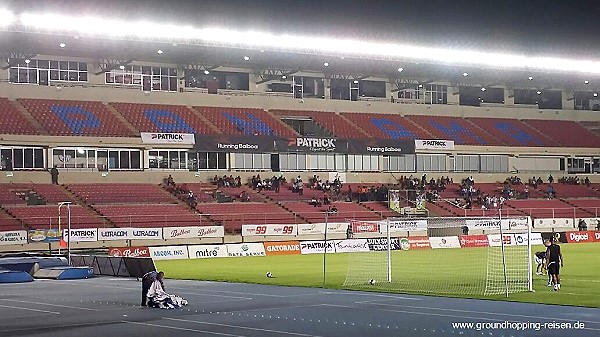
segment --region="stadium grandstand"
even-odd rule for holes
[[[324,41],[307,37],[287,42],[282,36],[160,25],[151,28],[122,22],[88,24],[48,14],[2,11],[0,41],[3,71],[0,75],[0,231],[31,230],[56,226],[61,214],[56,207],[59,202],[72,202],[71,222],[75,228],[163,227],[224,225],[227,235],[239,235],[243,224],[301,224],[352,219],[377,220],[392,216],[461,216],[528,215],[541,220],[540,231],[574,227],[581,218],[594,225],[600,215],[600,134],[598,65],[572,60],[524,58],[462,52],[404,49],[400,46],[356,41]],[[389,209],[387,191],[400,190],[400,208]],[[21,250],[20,246],[6,245],[2,250]]]

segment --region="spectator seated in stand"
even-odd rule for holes
[[[194,209],[197,205],[197,201],[192,191],[189,191],[188,194],[187,198],[187,202],[190,207],[194,207]]]
[[[309,203],[311,205],[315,207],[321,207],[322,205],[322,204],[321,200],[314,197],[313,197]]]
[[[242,202],[250,202],[250,196],[248,192],[246,191],[242,191],[239,196]]]
[[[547,195],[548,199],[551,199],[556,198],[556,193],[554,189],[552,184],[549,184],[547,190]]]
[[[586,222],[582,219],[580,219],[578,223],[578,230],[581,231],[587,231],[588,227]]]
[[[327,212],[327,213],[334,214],[332,213],[337,213],[338,211],[337,207],[333,204],[332,204],[328,207]]]

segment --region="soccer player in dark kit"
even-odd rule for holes
[[[557,243],[555,238],[553,238],[551,243],[548,247],[546,253],[546,265],[548,273],[552,280],[554,287],[554,291],[560,290],[560,277],[559,273],[560,271],[560,267],[563,267],[564,262],[560,247]]]

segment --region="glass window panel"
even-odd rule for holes
[[[226,153],[218,153],[218,169],[227,169],[226,157]]]
[[[179,169],[179,152],[177,151],[169,151],[169,168],[172,169]]]
[[[58,70],[59,68],[58,63],[60,62],[56,61],[50,61],[50,69],[54,69]]]
[[[159,151],[159,168],[163,168],[164,169],[168,168],[169,164],[168,153],[168,151]]]
[[[60,149],[53,149],[52,154],[52,164],[58,166],[56,167],[62,168],[64,167],[64,163],[61,158],[64,156],[64,150]]]
[[[119,164],[119,152],[117,151],[109,151],[108,154],[108,168],[111,169],[117,169],[120,167]]]
[[[49,67],[49,61],[45,60],[38,60],[38,65],[36,66],[40,69],[48,69]]]
[[[0,152],[0,169],[3,170],[12,170],[13,168],[13,162],[14,162],[12,149],[1,149]]]
[[[67,71],[60,71],[60,80],[65,81],[67,81],[69,77],[69,72]]]
[[[59,68],[57,69],[64,70],[68,70],[68,62],[66,61],[59,61]]]
[[[213,152],[209,152],[208,155],[208,169],[216,169],[217,167],[217,153]]]
[[[50,79],[53,80],[59,80],[60,78],[59,71],[57,70],[51,70],[50,73]]]
[[[9,81],[12,83],[18,83],[18,77],[19,79],[18,70],[17,68],[11,68],[9,71]]]
[[[24,151],[24,158],[23,167],[26,168],[33,168],[34,166],[33,149],[29,148],[26,148],[22,151]]]
[[[158,168],[159,166],[159,160],[158,151],[149,151],[148,160],[149,158],[149,168]]]
[[[76,157],[75,150],[64,150],[64,155],[62,159],[65,168],[75,168],[76,166]],[[59,160],[61,159],[60,157]]]
[[[34,149],[34,163],[33,168],[44,168],[44,153],[43,149]]]
[[[141,169],[141,151],[136,150],[132,150],[131,152],[130,150],[130,168],[133,169]]]
[[[23,168],[23,149],[13,149],[13,167],[16,168]]]

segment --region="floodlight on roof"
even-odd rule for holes
[[[401,67],[400,66],[397,70],[399,71],[397,72],[402,72],[404,69]]]
[[[0,9],[0,26],[7,26],[11,24],[15,21],[15,16],[12,12],[5,9]]]
[[[350,39],[298,36],[252,31],[235,31],[219,28],[198,28],[141,21],[127,21],[85,16],[77,17],[64,15],[24,13],[19,16],[19,24],[28,28],[35,28],[47,33],[53,31],[81,36],[101,37],[123,39],[167,39],[171,42],[183,42],[199,45],[229,47],[242,49],[265,50],[343,57],[347,56],[385,60],[406,60],[439,64],[488,66],[494,68],[564,72],[591,73],[600,74],[600,61],[575,60],[560,58],[531,56],[467,50],[448,49],[354,40]],[[0,26],[15,21],[14,15],[6,11],[0,11]]]
[[[485,87],[482,87],[481,90],[483,92],[487,90]]]
[[[28,64],[32,61],[30,59],[26,59],[23,61],[27,64]]]
[[[247,61],[251,58],[250,57],[246,55],[246,56],[243,57],[244,60]]]
[[[585,84],[589,84],[589,80],[585,80],[584,83]]]
[[[66,46],[66,44],[64,43],[60,43],[59,46],[61,48],[65,48]]]
[[[323,66],[328,67],[329,65],[329,63],[328,62],[324,62],[323,65]]]
[[[162,55],[164,53],[160,48],[157,52],[157,54]]]
[[[467,77],[469,74],[466,72],[465,71],[462,75],[465,77]]]
[[[540,95],[542,92],[538,90],[537,92],[536,90],[537,95]]]
[[[598,93],[594,93],[593,96],[596,97],[598,96]]]
[[[532,78],[534,77],[530,76],[529,75],[528,80],[532,81],[534,79]]]
[[[124,70],[125,68],[125,66],[124,65],[120,65],[119,68],[119,69]]]
[[[204,74],[207,75],[211,74],[210,73],[210,71],[208,70],[204,70]]]

